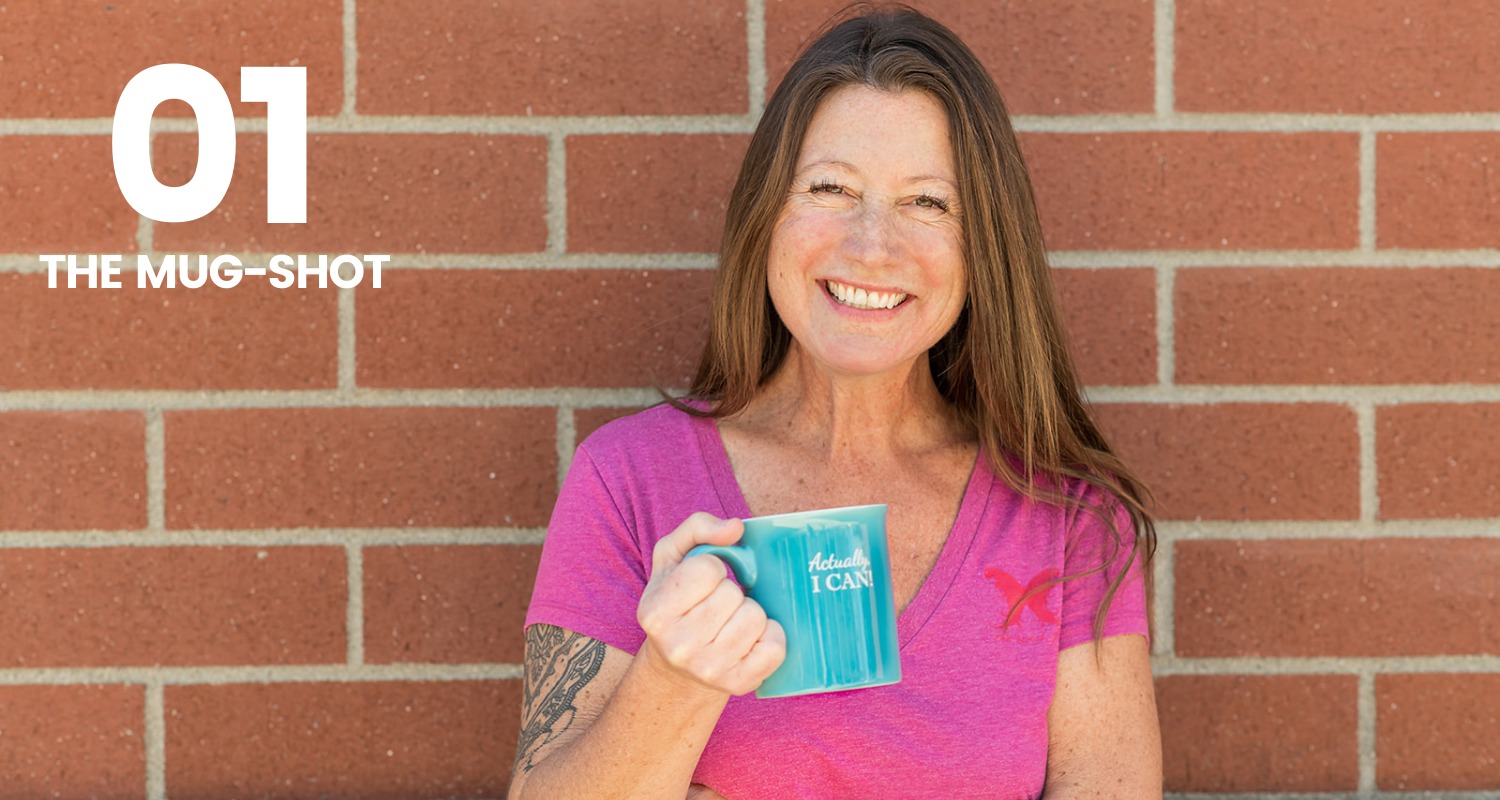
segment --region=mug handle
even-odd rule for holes
[[[709,545],[704,544],[692,548],[684,559],[699,555],[711,555],[719,558],[727,564],[743,588],[750,589],[754,584],[757,577],[756,561],[753,552],[745,547]]]

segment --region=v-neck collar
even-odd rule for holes
[[[899,647],[904,650],[931,618],[953,585],[975,539],[979,522],[988,503],[994,479],[981,445],[954,522],[937,560],[912,599],[898,616],[897,626]],[[690,416],[699,443],[703,461],[726,518],[749,518],[752,514],[733,470],[716,418]]]

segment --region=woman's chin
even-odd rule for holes
[[[858,378],[886,375],[905,377],[915,359],[911,354],[872,352],[868,349],[855,349],[851,348],[818,352],[808,352],[808,361],[814,369],[832,376]]]

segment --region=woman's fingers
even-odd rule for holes
[[[785,632],[781,625],[773,620],[768,620],[763,633],[743,658],[739,660],[735,667],[727,677],[727,682],[738,689],[730,691],[735,694],[743,694],[758,688],[786,659],[786,645]]]
[[[771,637],[772,644],[758,645],[767,639],[769,623],[762,608],[729,579],[725,563],[712,556],[685,557],[698,543],[734,544],[744,532],[740,520],[724,520],[705,513],[693,514],[658,544],[653,552],[653,572],[638,607],[638,619],[647,636],[647,644],[670,671],[720,691],[738,694],[754,689],[782,660],[773,654],[784,651],[784,638],[778,625]],[[743,663],[755,653],[759,645],[761,652],[751,669]],[[779,652],[773,642],[782,641]]]
[[[638,621],[648,634],[674,626],[712,595],[726,580],[726,568],[720,560],[710,555],[690,558],[655,578],[646,586],[638,610]]]
[[[657,638],[664,653],[673,664],[685,664],[715,641],[724,625],[745,600],[743,593],[732,583],[724,579],[721,572],[717,582],[708,595],[676,619],[670,621],[659,630]]]
[[[693,514],[669,534],[658,541],[653,550],[652,580],[681,563],[692,548],[700,544],[730,545],[738,541],[743,533],[743,523],[737,519],[721,519],[705,512],[698,512]]]
[[[755,644],[765,633],[767,627],[768,619],[762,607],[754,599],[746,598],[733,610],[731,615],[722,626],[714,640],[714,644],[724,647],[726,651],[741,659],[748,654]]]

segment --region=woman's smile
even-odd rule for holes
[[[904,304],[912,296],[908,293],[892,289],[867,288],[863,286],[827,279],[821,282],[827,296],[838,306],[855,311],[893,311]]]

